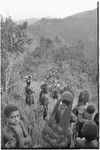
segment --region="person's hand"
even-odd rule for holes
[[[12,141],[8,141],[4,146],[4,148],[16,148],[16,145],[17,141],[15,140],[10,140]]]

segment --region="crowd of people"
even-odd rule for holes
[[[56,100],[56,103],[54,107],[53,111],[50,116],[47,120],[48,112],[49,100],[47,95],[48,93],[48,88],[46,83],[45,83],[41,86],[41,90],[39,95],[39,99],[38,101],[40,106],[43,107],[43,119],[45,122],[45,126],[42,133],[43,143],[42,148],[77,148],[92,149],[99,148],[99,114],[96,110],[95,106],[90,102],[89,101],[89,95],[88,91],[85,90],[80,92],[78,100],[76,106],[73,108],[72,106],[75,95],[71,88],[69,86],[62,89],[58,92],[57,90],[53,90],[51,95],[54,100]],[[6,125],[2,130],[2,140],[1,145],[2,143],[2,148],[33,148],[32,142],[32,138],[28,132],[27,128],[24,124],[23,120],[21,118],[21,114],[19,109],[16,105],[12,105],[10,104],[5,107],[4,111],[4,115],[6,119],[7,124]],[[31,81],[31,77],[29,76],[26,81],[26,88],[25,86],[26,98],[25,103],[30,106],[32,103],[34,106],[34,99],[31,95],[35,92],[30,89]]]

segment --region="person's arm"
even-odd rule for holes
[[[31,138],[27,131],[23,122],[24,121],[20,121],[23,132],[25,136],[25,138],[23,138],[24,144],[27,144],[31,142]]]
[[[78,110],[77,106],[75,106],[72,111],[73,114],[77,116],[78,114]]]
[[[23,122],[24,121],[20,121],[21,126],[25,137],[29,136],[28,135],[28,133]]]
[[[16,148],[17,144],[17,137],[16,139],[13,135],[13,133],[8,133],[5,127],[2,131],[2,148]],[[5,138],[7,142],[5,143],[4,144],[4,140]]]
[[[80,123],[84,123],[89,119],[83,119],[82,117],[82,113],[79,113],[77,119]]]
[[[73,123],[77,121],[77,118],[75,114],[71,113],[71,117],[70,122],[74,122]]]
[[[25,145],[25,143],[24,138],[20,136],[18,132],[16,130],[16,134],[18,139],[18,148],[28,148],[28,145]]]
[[[7,142],[5,144],[3,148],[16,148],[17,141],[14,139],[12,139]]]

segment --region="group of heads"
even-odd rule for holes
[[[11,124],[15,125],[18,124],[21,118],[21,114],[19,108],[15,105],[9,104],[11,105],[7,105],[4,110],[4,114],[6,118],[8,123]],[[93,121],[88,121],[85,123],[84,124],[82,128],[82,133],[83,137],[84,137],[89,141],[90,139],[90,141],[95,139],[98,133],[98,129],[97,124]],[[66,108],[70,106],[70,104],[72,104],[74,98],[72,93],[68,91],[65,91],[62,95],[60,104],[58,109],[63,112],[65,109]],[[87,91],[84,91],[80,93],[79,98],[79,102],[80,102],[84,99],[86,100],[85,103],[88,101],[89,97],[89,95]],[[89,112],[89,114],[95,113],[94,112],[95,110],[93,106],[91,105],[90,104],[87,108],[87,112]],[[96,122],[98,119],[98,113],[97,116],[95,118]]]
[[[82,136],[85,137],[87,141],[91,141],[97,138],[98,132],[98,126],[99,122],[98,124],[99,118],[99,117],[98,113],[97,113],[94,118],[94,122],[93,120],[88,120],[83,124],[81,132],[82,132]],[[83,105],[87,105],[85,104],[89,103],[89,93],[85,90],[83,91],[79,94],[78,104],[79,106]],[[90,119],[92,117],[96,110],[95,106],[92,104],[88,104],[85,110],[84,117],[86,119]]]

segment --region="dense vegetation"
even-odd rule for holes
[[[25,93],[24,89],[25,85],[25,76],[31,74],[33,80],[32,84],[35,89],[36,93],[35,98],[36,102],[38,102],[39,89],[41,82],[45,81],[50,88],[54,89],[58,82],[62,87],[68,85],[72,86],[72,88],[75,94],[75,99],[74,103],[76,104],[78,95],[81,90],[86,89],[89,91],[90,96],[90,100],[97,106],[98,89],[97,84],[98,86],[98,69],[97,62],[90,57],[86,56],[84,52],[86,48],[85,42],[80,40],[75,43],[71,44],[62,40],[57,36],[52,39],[44,37],[39,37],[38,44],[32,48],[34,41],[31,47],[31,39],[27,33],[28,26],[27,22],[22,23],[18,24],[12,21],[11,17],[4,19],[2,16],[1,23],[1,75],[2,109],[3,114],[3,108],[9,103],[16,103],[20,108],[22,112],[26,124],[31,130],[31,135],[33,139],[34,143],[33,145],[37,144],[41,144],[42,140],[41,136],[41,132],[44,125],[44,121],[42,119],[42,109],[37,105],[30,107],[25,105]],[[54,100],[50,99],[50,108],[49,112],[50,114],[53,107],[53,101]],[[2,126],[6,123],[2,114]],[[33,85],[38,84],[35,86]]]

